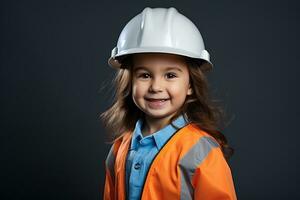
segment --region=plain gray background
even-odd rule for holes
[[[173,7],[193,21],[200,30],[215,67],[208,77],[213,94],[217,99],[221,100],[227,112],[233,119],[223,132],[236,151],[230,162],[238,199],[299,199],[299,151],[297,147],[299,139],[299,71],[299,4],[295,1],[260,1],[256,0],[238,1],[219,1],[215,0],[197,1],[58,1],[8,1],[1,1],[1,72],[1,118],[0,161],[1,199],[102,199],[104,176],[104,160],[110,147],[105,142],[107,138],[98,116],[110,105],[112,92],[108,88],[115,71],[107,66],[107,61],[122,29],[128,21],[147,7]]]

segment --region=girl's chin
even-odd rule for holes
[[[148,118],[152,120],[159,120],[170,119],[173,115],[168,112],[151,112],[147,111],[149,112],[145,112],[146,116],[146,118]]]

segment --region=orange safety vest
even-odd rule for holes
[[[231,171],[223,155],[219,145],[214,138],[204,131],[199,129],[196,125],[190,123],[176,132],[166,143],[161,149],[153,160],[146,177],[141,196],[141,200],[161,200],[166,199],[174,200],[178,199],[183,200],[195,199],[204,200],[237,200],[232,177]],[[106,160],[106,174],[104,190],[104,200],[126,200],[125,174],[125,168],[126,158],[131,141],[132,133],[128,132],[118,139],[112,146]]]

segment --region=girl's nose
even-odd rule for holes
[[[149,91],[152,92],[158,92],[162,91],[162,81],[159,79],[153,79],[151,82],[151,84],[149,88]]]

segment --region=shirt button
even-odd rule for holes
[[[134,166],[134,169],[138,170],[138,168],[139,170],[141,166],[140,163],[136,163]]]

